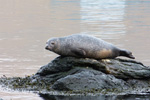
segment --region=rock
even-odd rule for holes
[[[122,88],[126,89],[127,87],[127,85],[124,80],[118,79],[111,75],[107,75],[99,71],[98,71],[91,69],[85,69],[81,68],[83,69],[77,69],[79,70],[83,70],[80,72],[78,72],[72,75],[69,75],[56,81],[52,86],[53,89],[58,90],[90,90],[95,89],[93,90],[104,89],[122,89]]]
[[[57,74],[61,72],[66,72],[74,68],[75,67],[80,67],[84,68],[88,67],[94,69],[92,70],[97,70],[103,72],[107,74],[110,74],[118,78],[124,79],[135,78],[146,78],[150,77],[150,67],[147,67],[142,64],[142,63],[132,60],[114,59],[100,60],[100,61],[92,59],[86,58],[87,59],[82,58],[66,57],[59,57],[57,58],[48,64],[40,68],[38,72],[36,74],[41,76],[54,75],[57,73]]]
[[[149,78],[150,76],[150,68],[145,66],[141,63],[133,60],[113,59],[101,60],[100,61],[92,59],[86,58],[64,57],[62,57],[60,56],[48,64],[40,68],[38,72],[36,73],[36,77],[38,77],[47,82],[53,82],[52,87],[54,90],[66,90],[64,91],[73,90],[85,90],[85,91],[93,89],[116,89],[120,91],[122,89],[126,89],[130,87],[130,84],[126,81],[124,80],[135,79],[142,79]]]
[[[133,60],[117,59],[113,59],[97,60],[86,58],[64,57],[59,56],[55,59],[46,65],[42,66],[37,72],[35,75],[26,77],[24,78],[1,78],[0,81],[1,84],[9,85],[9,87],[14,89],[15,88],[38,91],[55,91],[53,90],[62,91],[71,91],[71,93],[84,93],[88,92],[93,93],[93,92],[106,94],[113,93],[117,94],[120,93],[135,93],[150,92],[150,67],[146,67],[141,63]]]
[[[43,66],[38,70],[37,74],[40,74],[40,76],[44,76],[56,73],[61,72],[67,71],[71,69],[73,66],[72,67],[73,64],[71,63],[75,63],[74,60],[75,59],[71,59],[70,61],[70,57],[65,58],[63,57],[59,57],[53,60],[53,61],[48,64]]]

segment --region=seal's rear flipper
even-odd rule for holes
[[[132,59],[136,59],[135,58],[132,54],[133,53],[127,50],[120,50],[120,55],[118,56],[124,56]]]
[[[135,58],[131,53],[128,57],[132,59],[136,59]]]

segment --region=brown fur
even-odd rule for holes
[[[100,55],[101,59],[111,57],[112,53],[112,50],[108,49],[110,50],[103,49],[99,51],[98,50],[97,54]]]

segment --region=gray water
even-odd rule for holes
[[[73,34],[78,33],[84,33],[88,34],[93,35],[104,40],[112,43],[118,47],[132,51],[137,61],[141,61],[144,65],[150,65],[150,29],[150,0],[0,0],[0,53],[0,76],[14,77],[15,76],[23,77],[27,75],[31,75],[35,73],[41,66],[46,64],[56,57],[59,56],[44,49],[47,39],[54,37],[59,37]],[[0,97],[6,100],[42,100],[42,98],[37,94],[25,92],[8,91],[1,89],[0,92]],[[149,100],[147,95],[137,96],[139,95],[131,95],[131,98]],[[131,100],[129,95],[129,99],[123,99],[127,96],[121,96],[122,100]],[[78,99],[81,100],[85,100],[84,97]],[[110,98],[115,98],[115,96],[111,96]],[[94,96],[90,98],[95,98]]]

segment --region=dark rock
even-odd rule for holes
[[[83,58],[65,57],[58,57],[48,64],[42,67],[41,68],[36,74],[37,77],[41,79],[41,77],[44,81],[49,82],[53,82],[51,89],[52,88],[56,90],[66,90],[64,91],[73,90],[78,90],[105,89],[116,89],[120,91],[121,90],[129,88],[132,82],[128,82],[124,80],[131,80],[129,79],[139,80],[143,79],[148,78],[150,77],[150,68],[145,66],[141,63],[133,60],[113,59],[101,60],[97,60],[86,58],[87,59]]]
[[[44,76],[49,75],[56,73],[67,71],[71,69],[73,67],[72,64],[73,61],[71,60],[68,59],[70,58],[66,58],[66,59],[63,57],[59,57],[57,58],[48,64],[43,66],[38,70],[37,74],[40,74],[40,76]]]
[[[108,73],[113,75],[118,78],[125,79],[134,79],[132,78],[136,79],[140,79],[141,77],[141,79],[145,78],[149,78],[150,76],[150,67],[147,67],[142,64],[142,63],[134,61],[135,60],[131,60],[115,59],[111,59],[110,61],[105,63],[104,66],[105,64]],[[105,62],[100,62],[103,63]]]
[[[64,57],[60,56],[52,61],[46,65],[41,67],[37,72],[35,75],[26,77],[24,78],[2,78],[0,79],[0,83],[3,84],[11,86],[11,88],[20,88],[28,90],[43,91],[52,91],[56,90],[63,91],[71,91],[71,93],[83,93],[88,92],[93,93],[93,92],[106,94],[111,93],[136,93],[147,92],[147,94],[150,90],[150,67],[145,67],[142,63],[132,60],[117,59],[97,60],[86,58]]]
[[[66,57],[59,57],[57,58],[48,64],[40,68],[40,70],[35,74],[37,75],[44,76],[48,75],[52,75],[56,73],[65,72],[66,72],[74,68],[75,67],[80,67],[84,68],[88,67],[105,73],[108,74],[114,75],[115,77],[123,79],[138,78],[146,78],[150,77],[150,67],[147,67],[142,64],[142,63],[134,61],[135,60],[130,60],[116,59],[112,59],[102,60],[98,61],[98,60],[91,59],[85,58],[87,59],[82,58]]]
[[[126,89],[127,87],[127,85],[125,81],[120,79],[118,79],[111,75],[107,75],[99,71],[94,70],[92,69],[88,69],[82,68],[81,70],[83,71],[76,73],[72,75],[69,75],[56,81],[52,87],[53,89],[58,90],[89,90],[96,89],[94,90],[99,89],[122,89],[122,88]]]

